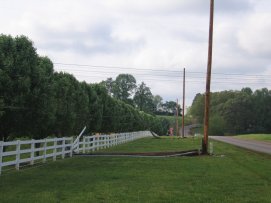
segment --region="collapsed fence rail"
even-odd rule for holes
[[[24,164],[28,164],[33,165],[36,161],[41,160],[44,164],[47,158],[52,158],[54,162],[59,156],[63,159],[67,156],[72,157],[73,153],[85,153],[91,151],[95,151],[124,143],[138,139],[152,136],[151,131],[144,131],[125,133],[114,134],[108,135],[104,135],[82,136],[83,130],[73,143],[73,137],[56,138],[36,140],[19,140],[15,141],[7,142],[0,141],[0,175],[1,175],[3,167],[14,166],[17,171]]]

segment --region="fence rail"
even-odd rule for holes
[[[51,158],[55,161],[58,156],[65,158],[67,155],[71,157],[72,155],[73,137],[67,138],[57,138],[37,140],[25,140],[21,141],[19,140],[15,141],[7,142],[0,141],[0,175],[2,171],[2,167],[9,166],[15,166],[16,170],[19,170],[21,165],[29,163],[32,166],[37,160],[41,160],[45,163],[47,158]]]
[[[18,171],[23,164],[28,164],[32,165],[39,160],[45,163],[47,158],[52,158],[54,162],[57,157],[65,158],[65,156],[72,157],[73,153],[85,153],[91,151],[95,151],[113,146],[131,141],[142,138],[152,136],[151,131],[141,131],[137,132],[123,133],[107,135],[103,135],[85,136],[81,137],[83,130],[77,138],[76,138],[74,142],[72,137],[57,138],[36,140],[19,140],[15,141],[7,142],[0,141],[0,175],[1,175],[3,167],[11,166],[15,166]]]
[[[74,152],[77,153],[86,153],[92,151],[96,151],[100,149],[109,148],[109,147],[124,143],[138,139],[151,136],[153,135],[149,132],[151,131],[138,131],[140,132],[123,133],[107,135],[84,136],[81,141],[79,139],[77,143],[74,143]]]

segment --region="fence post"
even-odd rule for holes
[[[86,150],[86,137],[83,137],[83,154],[85,154]]]
[[[53,155],[53,161],[56,161],[57,147],[57,138],[54,138],[54,142]]]
[[[100,136],[96,137],[98,138],[97,141],[98,141],[97,144],[97,150],[99,150],[100,146],[99,147],[100,143]]]
[[[15,166],[16,170],[19,170],[20,162],[19,164],[20,158],[20,140],[17,140],[16,149],[16,165]]]
[[[93,136],[92,139],[92,152],[96,151],[95,150],[94,148],[95,146],[95,136]]]
[[[0,176],[2,172],[2,155],[4,146],[2,145],[4,145],[3,141],[0,141]]]
[[[73,153],[73,136],[70,141],[70,146],[71,144],[70,149],[70,157],[72,157]]]
[[[30,157],[31,157],[30,165],[33,165],[34,163],[34,159],[35,151],[34,153],[35,145],[34,141],[36,140],[32,139],[31,141],[31,153]]]
[[[45,137],[44,141],[43,152],[43,163],[47,162],[46,161],[46,157],[47,145],[47,140]]]
[[[65,138],[63,138],[62,143],[62,159],[66,158],[65,157]]]

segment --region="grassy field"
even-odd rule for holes
[[[75,157],[58,161],[53,163],[49,163],[40,167],[30,168],[17,172],[3,174],[0,178],[0,202],[98,202],[125,202],[129,203],[134,202],[183,202],[188,203],[193,202],[197,203],[202,202],[230,202],[234,203],[247,202],[257,202],[262,203],[267,202],[271,202],[271,157],[267,155],[263,155],[248,151],[226,144],[214,142],[214,150],[216,156],[156,158],[86,157]],[[159,139],[147,138],[115,147],[114,151],[167,151],[180,150],[190,148],[198,148],[201,140],[193,139]]]
[[[271,134],[247,134],[245,135],[239,135],[235,136],[235,138],[242,139],[253,140],[266,141],[271,142]]]
[[[154,152],[159,151],[157,152],[168,151],[172,151],[196,149],[200,149],[201,145],[201,139],[196,138],[194,139],[186,139],[178,138],[175,136],[171,137],[167,136],[165,136],[160,139],[155,139],[151,138],[143,139],[130,143],[116,146],[116,147],[106,149],[100,151],[113,152]]]

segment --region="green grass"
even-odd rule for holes
[[[0,178],[0,202],[96,202],[183,202],[188,203],[193,202],[197,203],[204,202],[230,202],[234,203],[247,202],[258,202],[260,203],[271,202],[271,158],[270,156],[248,151],[226,144],[218,142],[214,142],[214,151],[217,156],[155,158],[87,157],[75,157],[62,160],[36,168],[30,168],[17,172],[3,174]],[[167,150],[172,151],[177,149],[180,150],[186,148],[197,148],[200,140],[186,139],[155,139],[147,138],[115,147],[115,151],[152,151]]]
[[[245,135],[239,135],[235,136],[235,138],[242,139],[253,140],[266,141],[271,142],[271,134],[247,134]]]
[[[131,143],[116,146],[111,148],[101,150],[99,151],[106,152],[154,152],[159,151],[157,152],[164,151],[176,151],[185,150],[196,149],[200,149],[201,143],[200,145],[201,140],[198,138],[193,139],[189,139],[185,138],[185,139],[174,137],[165,136],[160,139],[149,138],[141,139]]]

